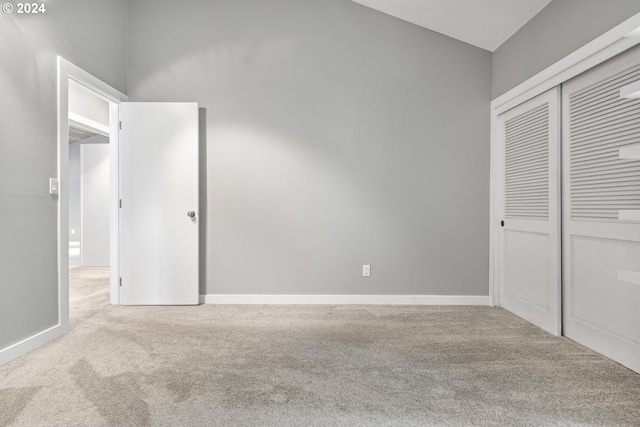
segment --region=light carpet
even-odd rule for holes
[[[0,426],[17,426],[431,426],[640,426],[640,375],[565,338],[554,337],[500,308],[459,306],[261,306],[130,307],[108,305],[108,269],[75,268],[71,272],[71,331],[65,336],[0,368]]]

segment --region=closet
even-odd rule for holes
[[[552,333],[566,336],[640,373],[640,226],[640,161],[624,154],[640,142],[640,100],[621,97],[621,89],[640,80],[640,47],[635,47],[498,116],[502,159],[501,172],[502,215],[500,237],[500,305]]]

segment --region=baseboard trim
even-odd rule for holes
[[[329,305],[443,305],[490,305],[489,296],[457,296],[435,295],[241,295],[219,294],[200,295],[200,304],[236,304],[247,305],[256,304],[275,305],[279,304],[286,305],[290,304]]]
[[[1,366],[47,343],[65,334],[66,331],[62,325],[59,324],[26,339],[1,350],[0,351],[0,366]]]

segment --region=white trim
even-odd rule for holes
[[[456,296],[434,295],[242,295],[220,294],[208,294],[200,296],[200,304],[236,304],[249,305],[254,304],[277,305],[303,304],[312,305],[431,305],[489,305],[489,296]]]
[[[59,183],[57,232],[58,244],[58,320],[60,328],[59,336],[66,333],[69,327],[69,285],[68,266],[69,262],[68,205],[69,114],[68,107],[69,80],[73,80],[92,91],[113,105],[128,100],[127,96],[65,59],[58,55],[57,60],[57,116],[58,122],[57,133],[58,153],[57,166]],[[118,219],[111,217],[111,246],[112,250],[111,267],[111,300],[113,304],[114,290],[117,299],[117,287],[118,260],[113,258],[113,250],[117,255]],[[110,139],[112,168],[117,170],[117,132],[113,133],[113,128],[118,126],[112,123]],[[113,190],[111,197],[111,204],[117,204],[118,192]],[[112,173],[112,188],[118,188],[113,179],[117,185],[117,173]],[[39,346],[47,340],[40,342]]]
[[[499,280],[500,274],[500,230],[502,194],[502,182],[501,177],[502,153],[498,146],[502,145],[496,139],[500,134],[496,133],[499,128],[498,116],[491,113],[490,134],[491,132],[490,157],[490,222],[489,229],[490,233],[489,244],[489,296],[491,306],[500,306],[500,284]]]
[[[109,106],[110,122],[110,134],[109,138],[110,150],[110,246],[110,304],[115,305],[119,305],[119,293],[120,289],[119,282],[120,273],[119,260],[119,217],[120,213],[119,204],[120,197],[119,172],[119,103],[115,102],[110,102]],[[124,102],[127,99],[125,95]]]
[[[640,27],[638,27],[627,34],[626,37],[640,37]]]
[[[500,306],[499,295],[500,284],[499,273],[499,242],[501,214],[499,208],[502,204],[500,167],[500,136],[498,122],[499,115],[546,91],[563,83],[589,69],[640,43],[640,37],[626,37],[633,31],[640,27],[640,12],[591,42],[497,98],[491,102],[491,148],[490,171],[490,247],[489,286],[491,304]]]
[[[76,127],[83,130],[100,134],[104,136],[109,136],[110,132],[109,126],[106,126],[93,120],[87,118],[77,113],[69,112],[68,115],[69,122],[73,124]]]
[[[0,351],[0,366],[1,366],[35,349],[63,335],[67,332],[63,325],[59,324],[39,333],[1,350]]]

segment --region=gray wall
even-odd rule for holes
[[[68,179],[69,231],[69,241],[80,242],[82,233],[81,214],[81,180],[82,176],[81,169],[81,160],[80,156],[81,146],[87,144],[109,144],[109,138],[102,135],[95,135],[84,140],[78,141],[69,145],[69,158],[68,169],[69,175]],[[73,235],[72,230],[76,232]]]
[[[80,152],[81,142],[76,142],[69,145],[69,159],[68,170],[69,174],[68,183],[69,224],[69,241],[77,242],[81,242],[81,175]]]
[[[110,266],[110,147],[108,143],[82,143],[81,148],[81,227],[82,228],[80,249],[82,266]]]
[[[124,92],[126,85],[125,55],[126,51],[127,2],[123,0],[66,0],[46,3],[48,11],[43,15],[0,14],[0,129],[0,349],[33,335],[57,323],[57,255],[56,235],[57,201],[48,195],[48,178],[57,176],[56,105],[56,55],[61,55]]]
[[[493,53],[493,82],[492,97],[496,98],[593,40],[627,19],[640,12],[640,0],[554,0]]]
[[[491,53],[387,16],[347,0],[316,0],[154,1],[134,0],[130,2],[129,30],[128,93],[132,101],[196,101],[207,110],[208,172],[207,293],[238,294],[423,294],[488,295],[489,129],[489,107],[491,92]],[[372,264],[372,278],[361,278],[361,264]]]

